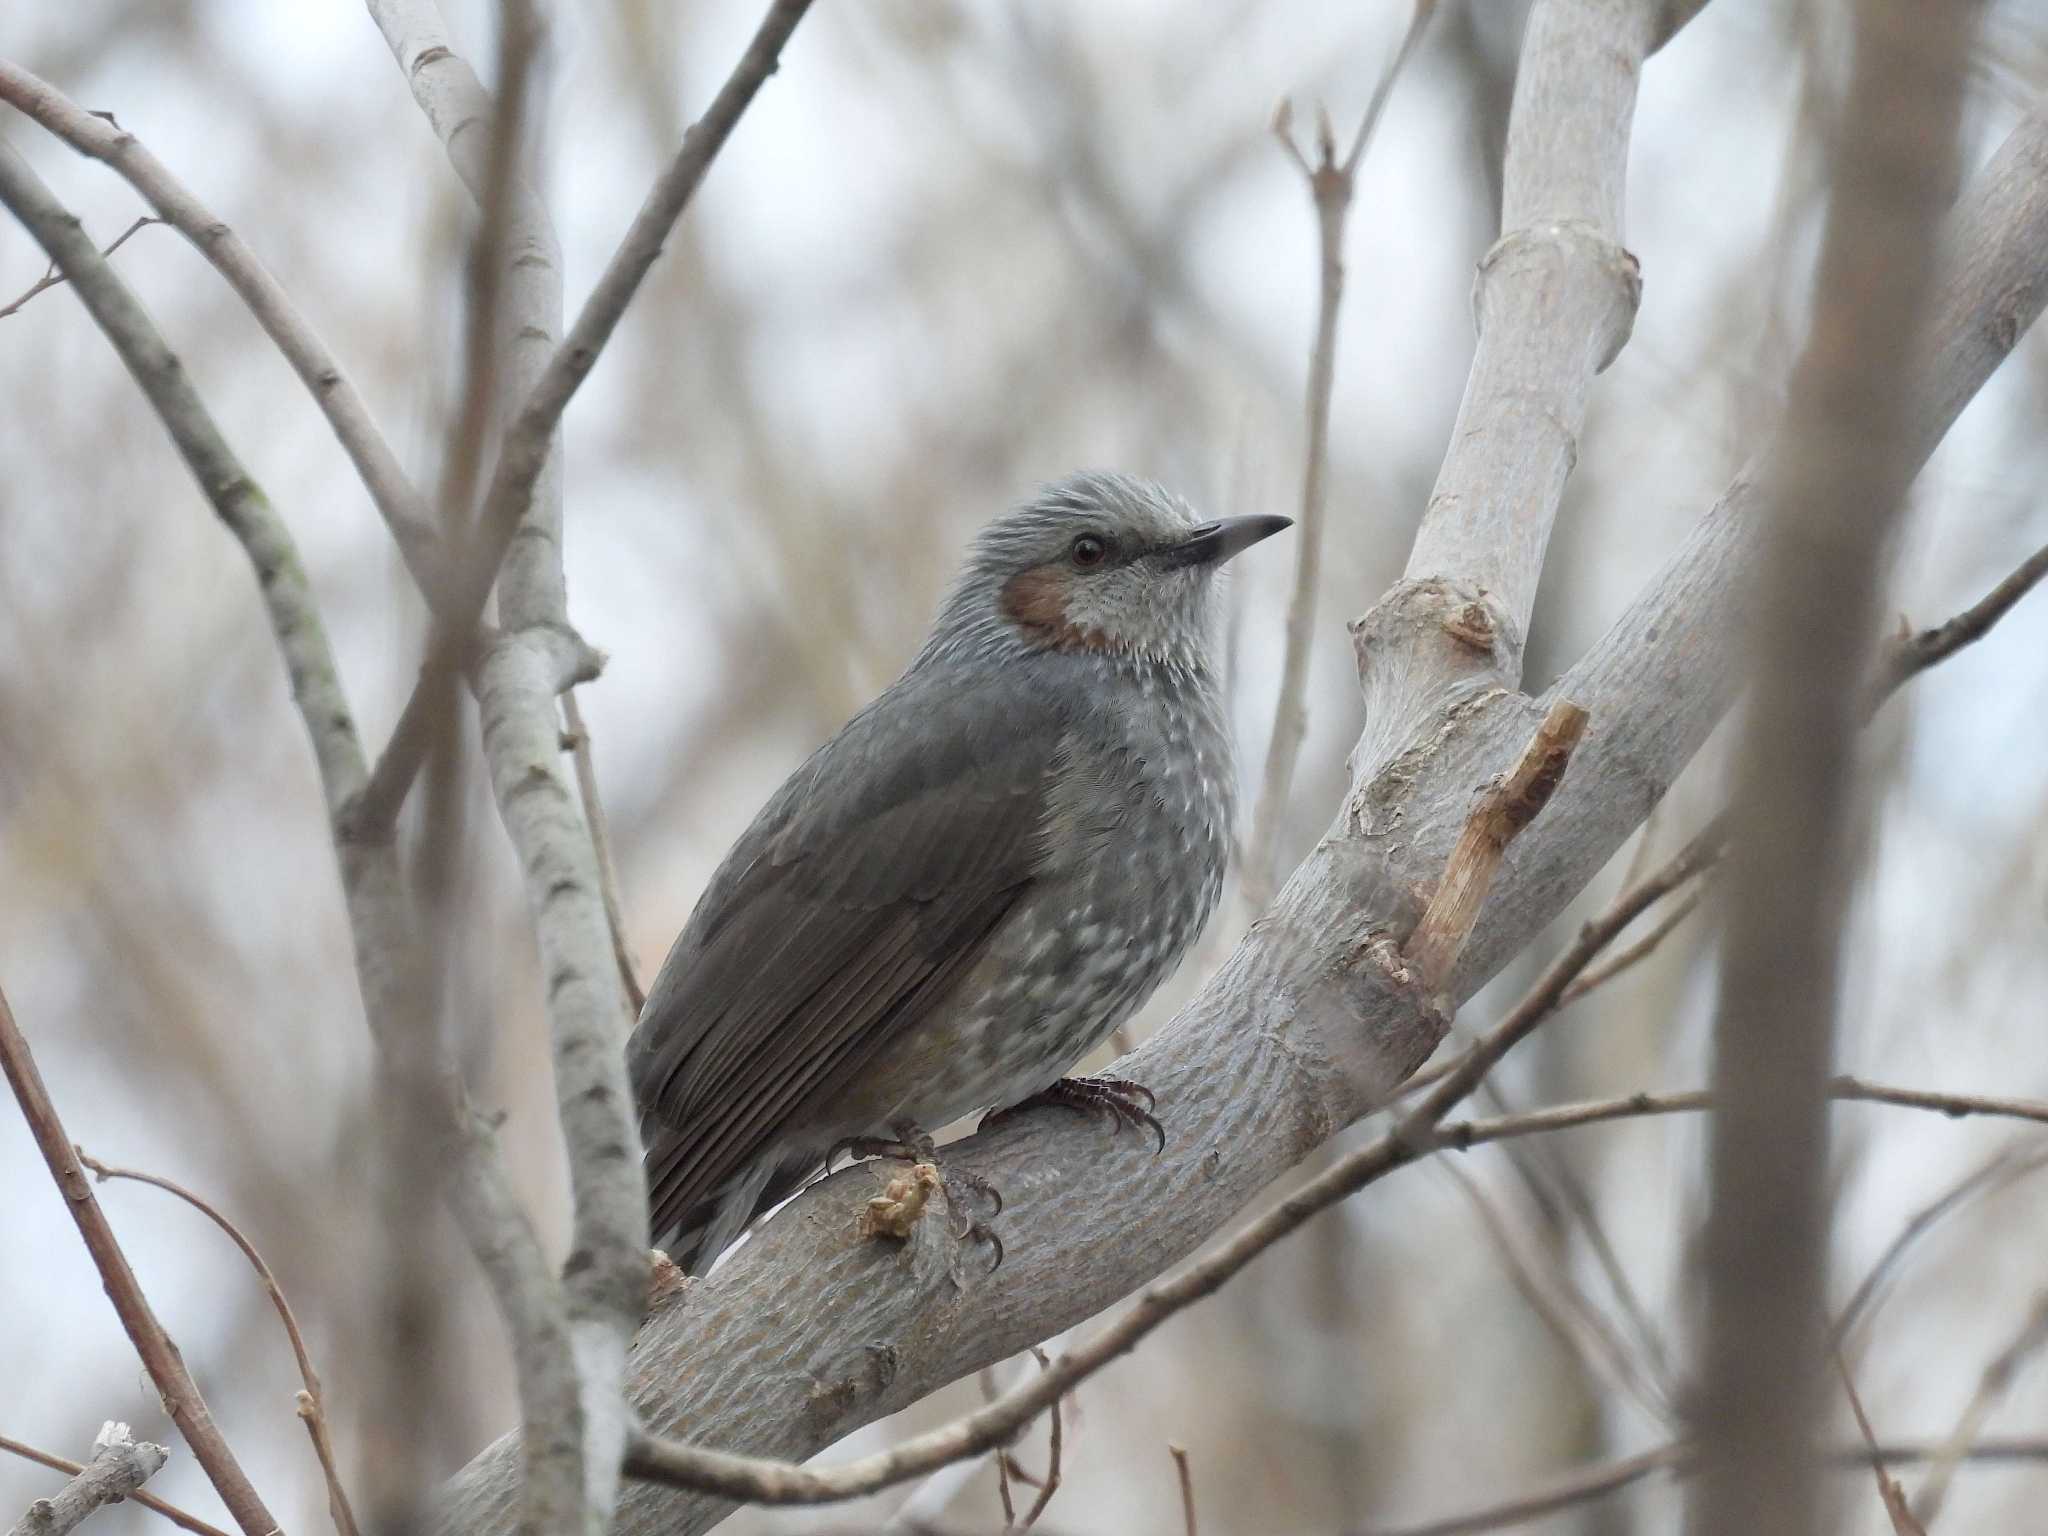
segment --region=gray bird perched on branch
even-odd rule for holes
[[[1158,486],[1112,474],[1076,474],[983,530],[923,647],[902,676],[813,755],[768,802],[719,867],[655,980],[628,1050],[646,1150],[654,1242],[699,1274],[762,1212],[792,1192],[840,1147],[932,1158],[928,1131],[973,1111],[1050,1099],[1159,1129],[1141,1085],[1061,1075],[1137,1010],[1184,956],[1218,901],[1230,844],[1236,782],[1214,652],[1217,568],[1290,520],[1266,515],[1200,523],[1184,502]],[[975,1236],[994,1237],[965,1215],[948,1182],[947,1204]]]

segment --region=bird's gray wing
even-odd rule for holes
[[[646,1138],[653,1228],[659,1242],[756,1161],[804,1101],[850,1078],[879,1048],[915,1029],[981,954],[990,936],[1030,883],[1042,859],[1049,778],[1063,745],[1059,700],[1014,686],[990,690],[911,675],[858,716],[786,783],[729,855],[664,964],[634,1036],[630,1060]]]

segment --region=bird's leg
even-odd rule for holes
[[[1085,1115],[1107,1116],[1113,1129],[1129,1126],[1147,1128],[1157,1139],[1159,1153],[1165,1150],[1166,1137],[1163,1125],[1152,1112],[1156,1105],[1156,1096],[1143,1085],[1130,1080],[1107,1077],[1062,1078],[1040,1092],[984,1118],[981,1124],[985,1128],[1012,1114],[1043,1105],[1063,1106]]]
[[[990,1216],[1001,1215],[1004,1199],[994,1185],[983,1176],[967,1170],[951,1168],[941,1159],[932,1135],[907,1118],[890,1122],[893,1138],[851,1137],[836,1143],[827,1155],[826,1167],[843,1152],[857,1159],[886,1158],[928,1165],[938,1170],[940,1184],[955,1222],[954,1235],[963,1241],[986,1242],[995,1250],[990,1272],[1001,1265],[1004,1251],[1000,1238],[983,1222],[974,1217],[962,1192],[984,1199],[992,1206]]]

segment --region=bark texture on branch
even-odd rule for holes
[[[367,0],[367,6],[424,116],[444,146],[450,165],[481,206],[489,188],[494,107],[476,74],[454,46],[437,7],[428,0]],[[522,176],[515,176],[504,232],[502,287],[506,380],[511,399],[525,400],[556,352],[563,308],[560,248],[546,209]],[[549,424],[518,535],[503,557],[499,591],[505,622],[566,622],[566,600],[561,559],[562,503],[558,422]]]
[[[127,1424],[107,1421],[94,1441],[94,1453],[88,1464],[54,1495],[34,1500],[10,1532],[10,1536],[66,1536],[104,1503],[117,1502],[136,1491],[165,1464],[168,1454],[163,1446],[148,1442],[135,1442]]]
[[[1481,261],[1473,295],[1479,343],[1444,463],[1421,522],[1406,570],[1408,581],[1453,581],[1466,601],[1484,604],[1494,619],[1497,665],[1510,685],[1519,681],[1521,655],[1551,528],[1576,457],[1592,380],[1627,343],[1642,289],[1637,263],[1623,246],[1623,185],[1640,67],[1657,34],[1659,8],[1626,0],[1545,0],[1530,13],[1511,111],[1504,174],[1502,235]]]

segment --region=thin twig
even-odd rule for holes
[[[2003,1349],[1985,1366],[1976,1388],[1943,1445],[1943,1453],[1935,1458],[1912,1502],[1912,1514],[1924,1526],[1933,1524],[1938,1516],[1954,1472],[1967,1455],[1993,1409],[2006,1394],[2022,1365],[2048,1342],[2048,1290],[2037,1295],[2020,1329]]]
[[[2048,1123],[2048,1104],[2032,1100],[1978,1096],[1965,1096],[1869,1083],[1850,1075],[1838,1075],[1828,1083],[1828,1096],[1838,1099],[1866,1101],[1933,1110],[1955,1117],[1979,1114],[2027,1119]]]
[[[1508,1148],[1507,1156],[1551,1225],[1553,1240],[1562,1245],[1576,1222],[1621,1311],[1639,1356],[1626,1347],[1631,1339],[1617,1331],[1615,1341],[1628,1368],[1645,1376],[1637,1389],[1655,1402],[1655,1411],[1667,1418],[1676,1418],[1671,1406],[1677,1395],[1664,1340],[1638,1296],[1599,1215],[1592,1195],[1562,1152],[1540,1146]],[[1556,1278],[1607,1328],[1606,1315],[1575,1283],[1566,1253],[1556,1254]],[[1476,1093],[1497,1115],[1519,1112],[1498,1082],[1489,1079]]]
[[[1515,1527],[1556,1512],[1600,1499],[1665,1469],[1677,1477],[1690,1477],[1698,1468],[1693,1446],[1677,1441],[1640,1454],[1575,1471],[1540,1489],[1479,1511],[1413,1525],[1372,1527],[1370,1536],[1471,1536]],[[1978,1441],[1967,1459],[1976,1462],[2048,1462],[2048,1439],[2006,1439]],[[1925,1462],[1941,1454],[1941,1447],[1928,1443],[1892,1442],[1877,1445],[1876,1456],[1884,1466]],[[1838,1447],[1825,1458],[1835,1468],[1854,1470],[1868,1466],[1872,1453],[1862,1445]]]
[[[1980,639],[2035,586],[2048,576],[2048,546],[2043,546],[1976,603],[1938,626],[1900,637],[1886,647],[1873,688],[1873,710],[1912,677]]]
[[[497,87],[478,205],[479,221],[469,247],[463,362],[464,380],[439,492],[442,523],[454,538],[466,542],[490,426],[499,398],[499,343],[504,320],[505,270],[509,257],[515,200],[520,196],[519,167],[542,29],[531,0],[515,0],[502,6],[498,38]]]
[[[1490,1142],[1619,1120],[1708,1111],[1714,1105],[1707,1089],[1660,1093],[1643,1092],[1552,1106],[1537,1110],[1450,1123],[1426,1133],[1426,1150],[1463,1150]],[[1952,1119],[1976,1116],[2019,1119],[2048,1126],[2048,1101],[1899,1090],[1838,1078],[1828,1091],[1835,1100],[1872,1102],[1930,1111]]]
[[[1037,1480],[1029,1476],[1015,1463],[1008,1447],[998,1447],[994,1456],[998,1485],[999,1498],[1003,1513],[1003,1529],[1007,1530],[1015,1524],[1016,1516],[1011,1482],[1013,1476],[1031,1486],[1037,1486]],[[984,1403],[993,1403],[999,1394],[995,1368],[992,1364],[979,1372],[978,1379]]]
[[[339,1536],[356,1536],[357,1525],[337,1467],[328,1426],[321,1384],[297,1320],[278,1280],[253,1244],[228,1217],[202,1197],[171,1180],[152,1173],[107,1165],[74,1145],[77,1160],[99,1180],[126,1179],[156,1187],[184,1201],[210,1220],[237,1246],[256,1273],[284,1327],[304,1385],[298,1396],[297,1413],[306,1426],[325,1479],[331,1513]]]
[[[168,1453],[162,1445],[135,1441],[127,1424],[107,1420],[95,1440],[94,1453],[89,1463],[55,1494],[36,1499],[12,1529],[11,1536],[66,1536],[101,1506],[134,1495],[140,1486],[164,1466]]]
[[[1199,1536],[1196,1509],[1187,1450],[1178,1444],[1169,1444],[1168,1449],[1175,1464],[1183,1516],[1183,1536]]]
[[[631,1014],[637,1018],[644,1007],[646,996],[628,940],[618,876],[611,849],[607,822],[599,796],[590,736],[573,688],[561,694],[566,742],[572,754],[580,800],[593,845],[605,910],[621,979]]]
[[[1047,1444],[1044,1448],[1044,1475],[1038,1484],[1038,1495],[1018,1525],[1018,1532],[1025,1532],[1034,1526],[1059,1489],[1059,1464],[1065,1441],[1065,1424],[1059,1408],[1059,1400],[1056,1396],[1049,1406]],[[1029,1356],[1038,1363],[1038,1370],[1051,1370],[1054,1361],[1037,1346],[1033,1346]]]
[[[1877,1440],[1846,1363],[1840,1353],[1835,1351],[1834,1360],[1867,1454],[1880,1496],[1896,1536],[1927,1536],[1924,1527],[1914,1518],[1899,1484],[1887,1472]]]
[[[228,1536],[227,1532],[146,1491],[136,1490],[125,1497],[198,1536]],[[75,1475],[85,1470],[83,1465],[0,1434],[0,1449],[67,1475]]]
[[[1898,1266],[1907,1252],[1943,1219],[1977,1196],[1995,1191],[2025,1176],[2048,1168],[2048,1152],[2037,1152],[2025,1158],[2016,1157],[2014,1147],[2007,1146],[1945,1191],[1942,1195],[1914,1212],[1861,1281],[1831,1327],[1829,1347],[1843,1348],[1857,1325],[1876,1309],[1880,1287]]]
[[[554,436],[566,406],[590,372],[685,208],[755,94],[779,65],[781,52],[812,0],[774,0],[737,65],[703,115],[686,134],[677,155],[650,190],[626,236],[508,428],[478,519],[477,535],[447,611],[447,622],[435,643],[413,696],[437,686],[433,679],[462,666],[478,618],[549,459]],[[404,730],[404,722],[427,714],[409,704],[374,774],[371,802],[383,816],[393,815],[424,758],[425,732]]]
[[[1003,1527],[1006,1531],[1014,1525],[1016,1517],[1013,1493],[1011,1487],[1009,1465],[1010,1459],[1007,1452],[999,1450],[994,1458],[1000,1504],[1003,1512]]]
[[[12,316],[31,300],[48,289],[68,281],[52,262],[46,273],[17,298],[0,309],[0,319]],[[147,226],[163,224],[165,220],[152,216],[142,216],[133,221],[126,229],[101,251],[102,257],[110,257],[137,232]]]
[[[279,1528],[224,1439],[175,1344],[156,1317],[93,1192],[4,995],[0,991],[0,1065],[118,1315],[169,1414],[245,1536],[272,1536]],[[11,152],[0,146],[0,168]]]
[[[274,277],[231,228],[212,213],[134,135],[104,115],[86,111],[45,80],[0,59],[0,97],[79,152],[101,161],[127,180],[161,218],[185,237],[234,289],[306,387],[343,447],[426,597],[433,602],[441,579],[441,554],[430,512],[343,369]]]
[[[10,147],[0,143],[0,198],[71,280],[73,289],[136,379],[219,518],[243,546],[257,570],[267,612],[287,665],[294,696],[311,737],[330,811],[360,784],[363,773],[360,747],[306,576],[284,523],[224,440],[185,372],[149,318],[70,213]]]
[[[1328,442],[1338,323],[1344,288],[1343,243],[1357,169],[1389,94],[1435,9],[1435,0],[1417,0],[1401,47],[1381,77],[1344,160],[1339,162],[1328,114],[1319,112],[1314,165],[1292,139],[1290,104],[1282,101],[1271,130],[1303,175],[1317,219],[1319,258],[1319,308],[1306,392],[1307,433],[1300,514],[1295,532],[1297,566],[1286,621],[1282,677],[1251,835],[1241,865],[1247,900],[1255,910],[1271,902],[1278,838],[1307,726],[1306,689],[1317,602],[1328,479]]]
[[[1511,1229],[1509,1218],[1474,1176],[1453,1160],[1441,1160],[1435,1164],[1467,1198],[1514,1285],[1532,1309],[1589,1378],[1629,1393],[1653,1416],[1670,1422],[1675,1416],[1632,1365],[1625,1345],[1605,1318],[1567,1277],[1546,1280]]]
[[[1617,950],[1597,965],[1590,967],[1568,989],[1560,1001],[1560,1006],[1567,1006],[1647,958],[1700,904],[1706,890],[1708,871],[1703,871],[1701,882],[1683,894],[1644,936]]]
[[[1048,1458],[1047,1470],[1032,1505],[1016,1529],[1020,1533],[1029,1531],[1041,1516],[1061,1484],[1064,1430],[1061,1400],[1054,1396],[1049,1405]],[[1050,1368],[1051,1360],[1042,1348],[1034,1346],[1030,1351],[1042,1371]]]

